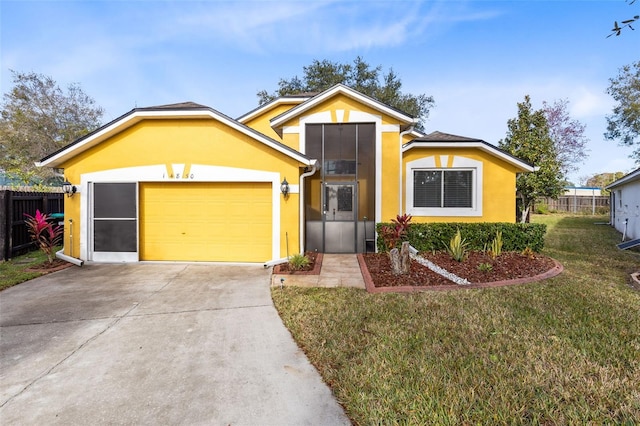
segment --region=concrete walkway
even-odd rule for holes
[[[281,279],[284,279],[283,286],[290,286],[313,287],[351,287],[365,289],[365,285],[359,265],[355,254],[324,254],[323,258],[321,271],[319,275],[313,275],[291,274],[283,275],[273,274],[272,279],[272,285],[277,286],[281,286]]]
[[[232,266],[189,264],[117,264],[74,267],[15,286],[0,293],[0,423],[4,425],[83,424],[322,425],[350,424],[348,419],[315,369],[299,349],[282,323],[271,301],[269,287],[270,271],[258,266]]]

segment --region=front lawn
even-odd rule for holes
[[[284,322],[356,424],[634,424],[640,422],[640,293],[628,285],[628,273],[640,269],[640,253],[618,251],[615,246],[621,237],[612,227],[593,224],[608,220],[604,217],[554,216],[534,216],[534,221],[549,225],[544,253],[560,261],[566,269],[560,276],[543,282],[501,288],[408,294],[369,294],[361,290],[345,288],[274,288],[271,296]]]
[[[32,272],[27,270],[29,269],[43,264],[48,261],[46,256],[41,250],[36,250],[20,256],[16,257],[4,262],[0,260],[0,291],[12,286],[37,277],[43,275],[43,272]],[[54,251],[60,249],[60,247],[56,247]]]

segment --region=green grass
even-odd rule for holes
[[[534,221],[547,223],[548,229],[544,253],[559,260],[566,269],[560,276],[541,282],[503,288],[408,294],[369,294],[361,290],[344,288],[323,289],[286,287],[272,289],[273,300],[284,322],[356,424],[635,424],[640,422],[640,293],[629,286],[629,271],[640,269],[640,252],[618,251],[615,246],[621,236],[611,227],[593,223],[607,220],[603,217],[549,215],[534,217]]]
[[[16,257],[4,262],[0,262],[0,291],[12,286],[29,280],[37,277],[43,275],[41,272],[28,272],[27,269],[47,262],[47,257],[42,251],[38,250],[37,251],[33,251],[21,256]],[[60,247],[56,247],[54,252],[60,249]]]

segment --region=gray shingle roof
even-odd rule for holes
[[[185,101],[187,102],[182,102],[178,103],[162,105],[139,108],[136,109],[140,110],[153,110],[166,109],[170,110],[189,109],[207,109],[210,108],[204,105],[189,101]]]
[[[426,136],[414,139],[414,141],[423,142],[481,142],[482,140],[476,138],[472,138],[456,135],[451,134],[438,131],[435,131],[426,135]]]

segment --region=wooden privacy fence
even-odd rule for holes
[[[580,196],[568,195],[559,197],[555,200],[550,198],[542,198],[536,201],[536,210],[542,209],[545,204],[550,212],[563,212],[570,213],[593,214],[609,214],[609,196]]]
[[[64,213],[64,194],[51,192],[33,192],[6,190],[0,190],[0,255],[4,261],[20,254],[29,251],[33,246],[25,221],[25,213],[34,216],[37,209],[46,214]]]

